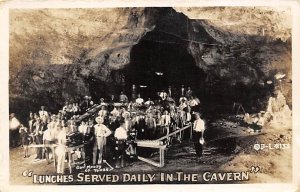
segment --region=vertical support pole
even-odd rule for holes
[[[192,124],[191,126],[190,124],[190,140],[192,140],[193,128]]]
[[[55,151],[55,147],[53,146],[51,147],[52,151],[52,155],[54,160],[54,167],[56,167],[56,160]]]
[[[71,157],[71,153],[69,149],[67,152],[68,154],[68,161],[69,171],[70,175],[72,172],[71,161],[72,161]]]
[[[161,148],[159,149],[160,151],[160,166],[163,167],[165,163],[164,162],[164,152],[165,150]]]

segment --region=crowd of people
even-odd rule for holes
[[[57,174],[64,174],[64,167],[66,147],[80,144],[84,144],[84,151],[78,157],[84,159],[87,164],[100,165],[103,163],[103,159],[109,159],[114,162],[116,168],[125,166],[126,162],[126,158],[132,158],[136,157],[136,147],[134,141],[139,140],[154,140],[166,135],[192,122],[193,126],[196,152],[199,157],[202,155],[202,145],[199,141],[203,138],[203,134],[205,127],[204,122],[200,117],[199,113],[200,101],[194,96],[190,87],[185,90],[181,90],[180,98],[173,98],[171,92],[163,90],[157,94],[159,99],[151,100],[151,98],[144,100],[140,94],[132,94],[131,98],[121,92],[117,101],[113,96],[111,101],[106,101],[102,97],[97,105],[90,96],[85,96],[81,102],[75,103],[70,103],[66,102],[62,109],[56,114],[51,114],[43,105],[37,113],[30,112],[28,121],[26,127],[16,119],[14,114],[11,114],[10,121],[10,138],[12,146],[16,146],[16,140],[18,133],[24,150],[24,158],[29,157],[28,146],[30,143],[34,143],[36,147],[36,160],[46,159],[49,165],[52,161],[51,154],[55,153],[57,164]],[[83,119],[79,118],[85,113],[96,106],[101,109]],[[175,139],[180,143],[184,135],[178,135]],[[55,144],[55,152],[50,146]]]

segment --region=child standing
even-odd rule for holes
[[[28,128],[26,127],[22,124],[21,123],[19,131],[21,138],[22,145],[24,150],[24,158],[28,158],[29,157],[28,150],[28,146],[30,142],[30,137],[28,132]]]

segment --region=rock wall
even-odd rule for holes
[[[63,104],[66,99],[75,100],[85,95],[91,95],[95,100],[117,92],[122,88],[124,80],[120,71],[132,63],[132,48],[142,41],[158,41],[162,43],[179,43],[182,49],[190,54],[194,60],[195,65],[206,74],[204,83],[210,93],[216,97],[228,95],[229,98],[246,90],[245,94],[236,96],[237,101],[242,98],[246,101],[252,99],[246,98],[248,93],[255,94],[253,98],[266,97],[279,87],[279,83],[273,77],[279,71],[287,74],[286,81],[291,81],[291,54],[290,42],[275,41],[269,38],[262,38],[258,35],[239,33],[228,30],[207,21],[191,19],[184,14],[178,12],[172,8],[119,8],[115,9],[53,9],[31,10],[11,10],[10,16],[10,111],[23,110],[34,110],[34,106],[46,105],[54,110]],[[284,83],[285,95],[289,95],[287,100],[291,101],[291,84]],[[236,42],[236,37],[244,38],[244,41]],[[273,81],[271,86],[267,85],[266,81]],[[249,101],[249,106],[258,101]]]

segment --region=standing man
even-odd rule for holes
[[[163,101],[166,100],[167,96],[167,94],[163,89],[161,93],[160,91],[160,95],[159,95]]]
[[[116,168],[124,167],[125,165],[125,156],[126,144],[126,140],[128,136],[128,134],[125,126],[125,122],[122,120],[121,119],[120,126],[120,127],[116,129],[114,136],[116,140],[116,155],[117,157]]]
[[[101,108],[102,109],[98,112],[98,116],[102,118],[103,118],[105,123],[108,123],[108,112],[106,108],[106,105],[102,105]]]
[[[133,83],[132,88],[132,92],[131,101],[135,101],[137,97],[137,92],[136,87]]]
[[[46,124],[47,120],[48,120],[49,116],[48,112],[45,110],[45,106],[41,106],[41,110],[39,112],[39,116],[42,122],[42,123]]]
[[[128,97],[125,95],[123,91],[121,91],[119,98],[120,103],[128,103]]]
[[[34,131],[35,141],[37,145],[43,144],[43,131],[44,131],[43,129],[44,127],[41,119],[39,118],[37,118],[36,121],[33,126],[34,127]],[[37,161],[42,159],[43,156],[42,152],[43,154],[43,149],[41,147],[37,147],[36,149],[36,153],[37,155],[35,159],[37,160]]]
[[[151,112],[148,112],[146,117],[145,119],[147,134],[150,140],[151,139],[155,139],[156,137],[155,132],[156,134],[156,121]]]
[[[195,117],[196,119],[193,124],[193,139],[197,156],[199,158],[203,157],[202,156],[203,149],[202,147],[204,139],[203,137],[205,129],[205,123],[201,118],[199,113],[195,113]]]
[[[163,128],[163,134],[168,135],[170,130],[169,131],[169,127],[171,123],[171,118],[167,110],[166,109],[163,113],[163,115],[161,117],[161,124]]]
[[[53,138],[53,133],[52,133],[54,129],[50,125],[46,131],[44,131],[43,138],[43,144],[45,145],[45,149],[44,147],[47,163],[50,164],[51,162],[49,154],[52,153],[51,146],[54,142],[53,140],[54,136]]]
[[[86,123],[86,128],[84,132],[84,145],[85,153],[86,163],[89,165],[93,163],[93,153],[95,141],[94,127],[93,122],[90,118]],[[95,157],[96,155],[98,153],[95,153]]]
[[[130,131],[132,126],[132,122],[130,117],[130,113],[126,111],[123,113],[124,122],[124,126],[126,131]]]
[[[115,96],[112,94],[110,98],[110,102],[113,103],[115,102]]]
[[[170,85],[168,88],[168,96],[172,98],[173,98],[172,89]]]
[[[181,87],[181,95],[179,96],[184,97],[185,95],[185,88],[183,84]]]
[[[103,123],[104,123],[104,119],[100,117],[97,117],[96,120],[97,124],[94,126],[95,130],[95,136],[96,140],[93,153],[93,163],[95,166],[96,162],[97,152],[99,149],[98,158],[98,164],[102,164],[102,161],[104,148],[106,144],[106,137],[108,137],[111,133],[110,129],[107,128]]]
[[[139,94],[138,95],[136,100],[135,100],[137,104],[142,105],[144,103],[144,99],[140,97],[142,96]]]
[[[20,121],[16,118],[14,113],[12,113],[11,115],[10,113],[9,126],[9,134],[10,138],[9,143],[10,141],[10,147],[17,147],[18,145],[19,139],[19,135]]]
[[[80,105],[80,109],[81,107],[82,111],[85,111],[83,112],[87,111],[87,109],[91,107],[93,104],[94,106],[94,102],[92,101],[90,96],[86,96],[85,95],[84,100]]]
[[[193,95],[193,90],[192,92],[191,87],[188,87],[188,88],[185,95],[188,100],[190,100]]]
[[[57,141],[57,146],[55,150],[57,161],[56,167],[57,169],[57,174],[61,175],[64,174],[65,167],[65,163],[66,145],[66,139],[67,135],[65,129],[66,128],[62,125],[59,125],[57,126],[58,130]]]

